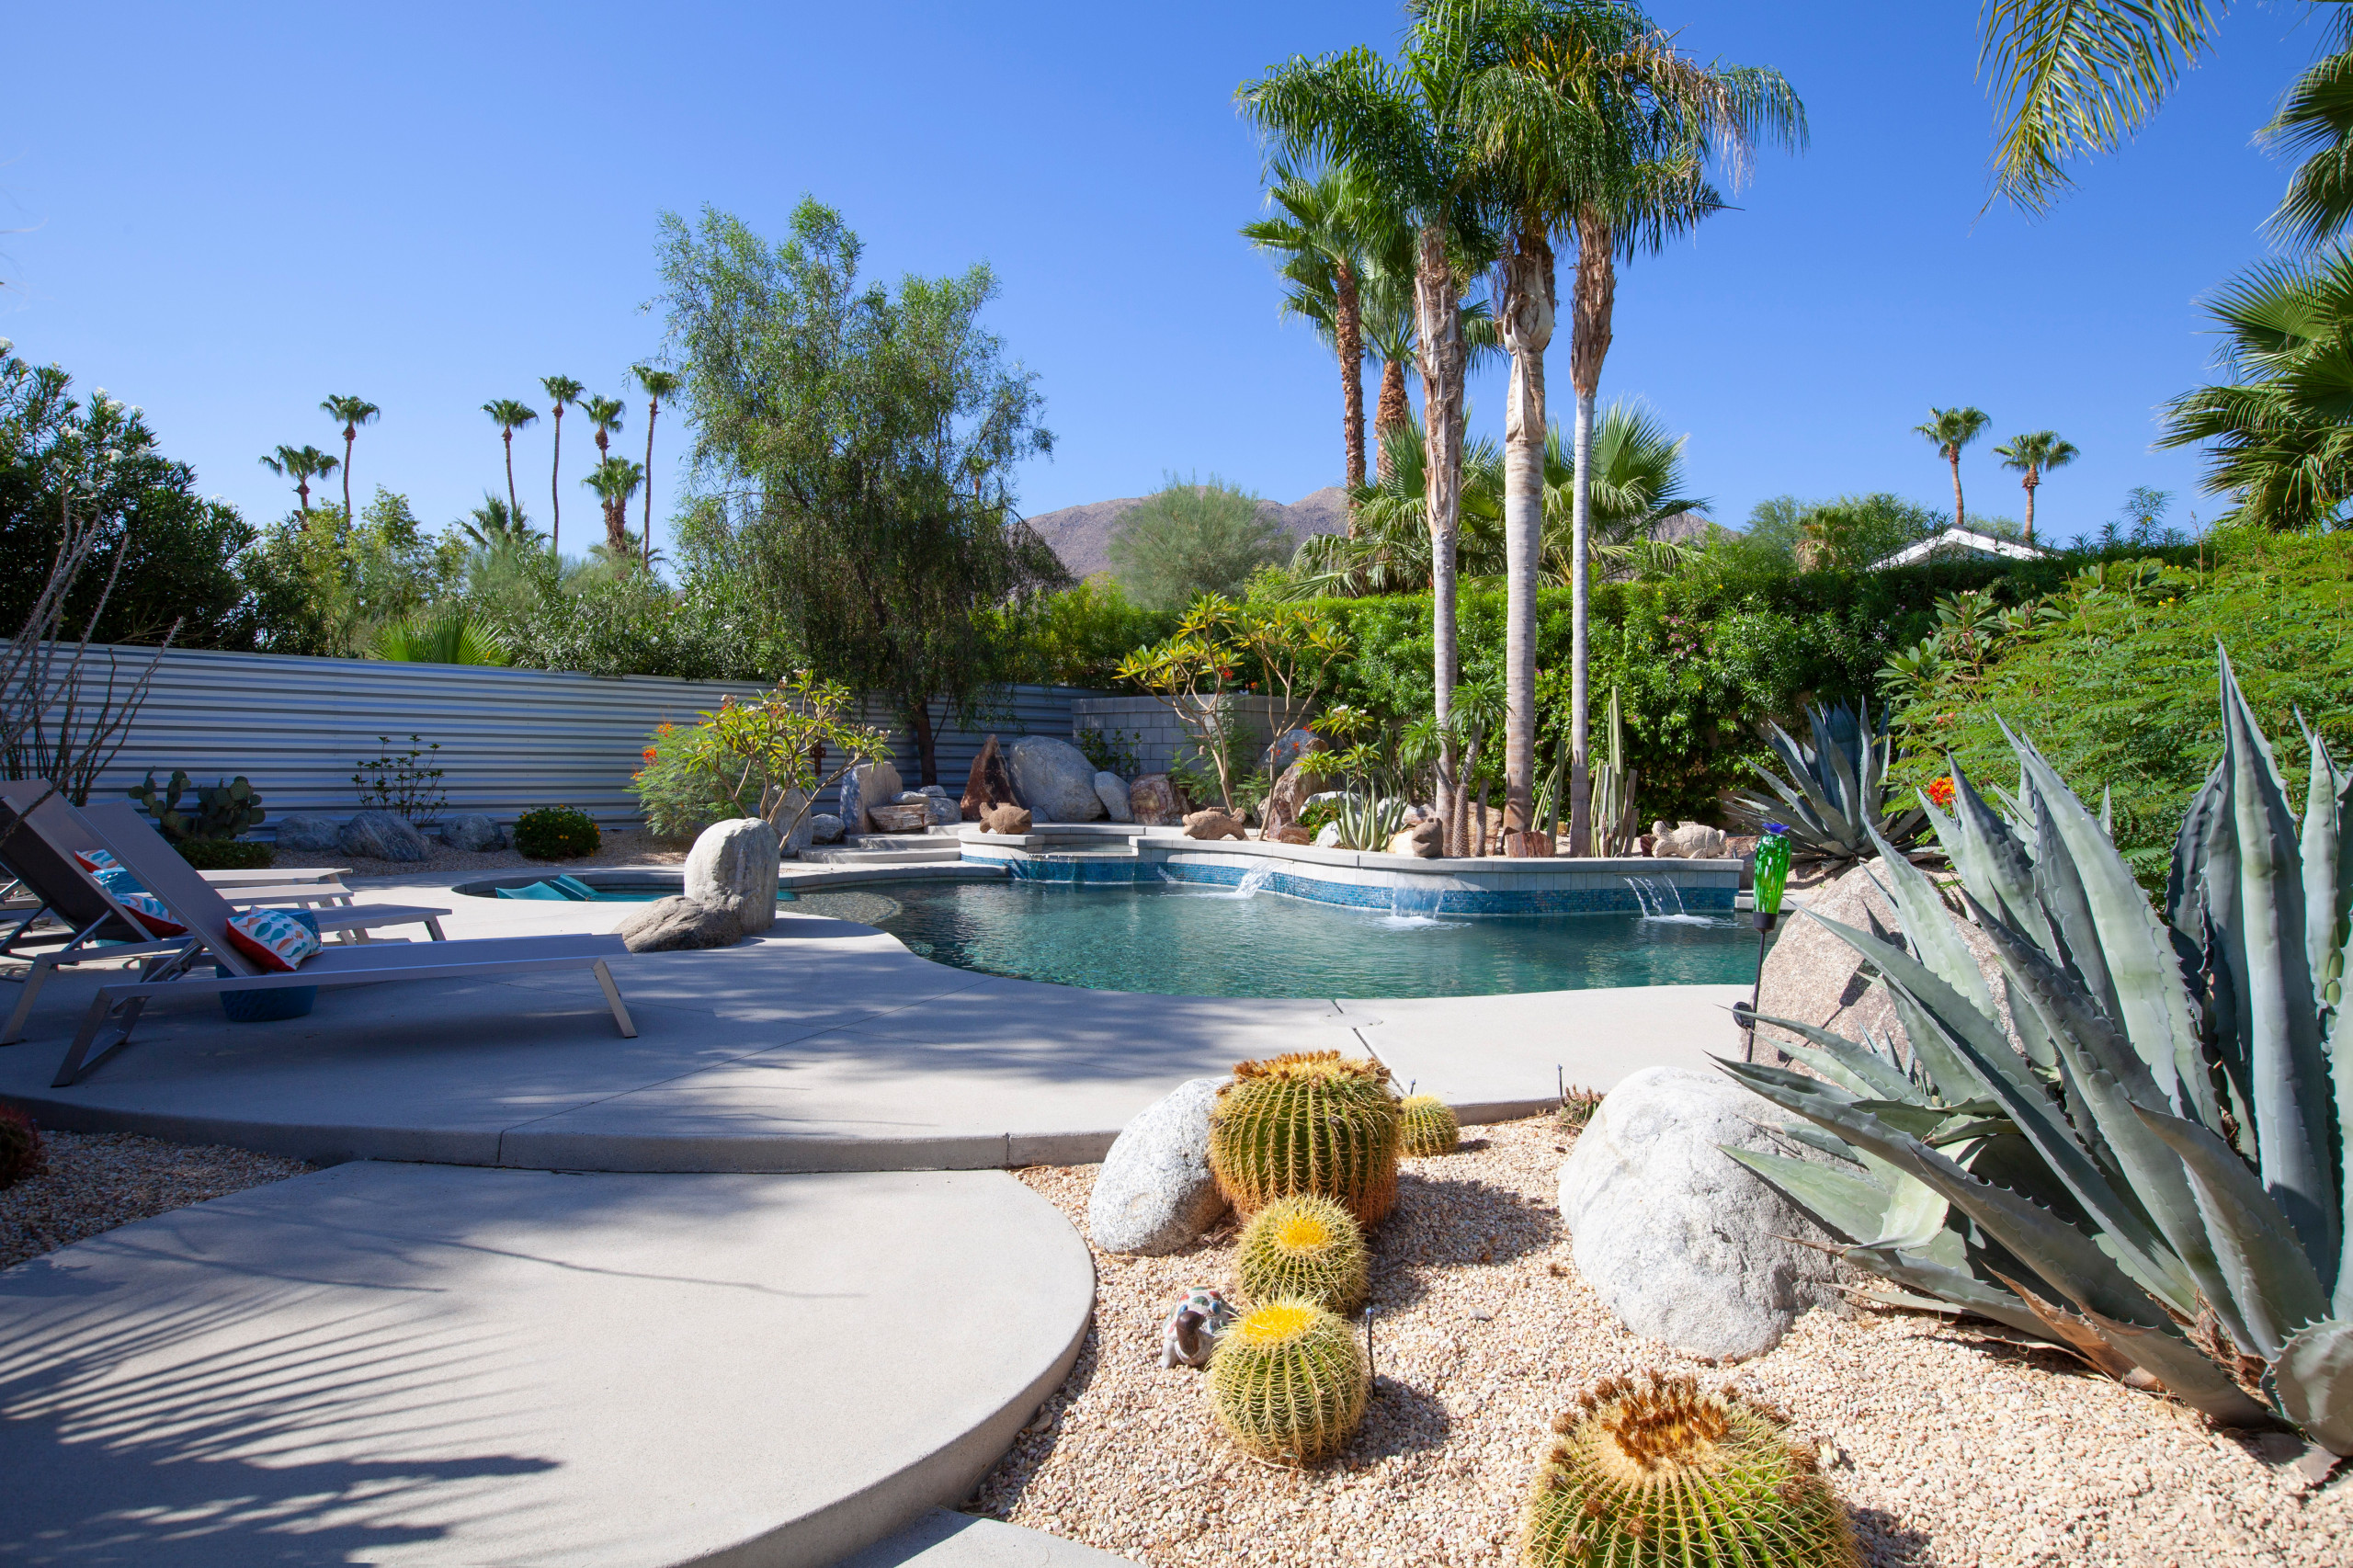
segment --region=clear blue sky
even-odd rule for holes
[[[1285,501],[1340,477],[1336,370],[1309,332],[1278,321],[1270,269],[1233,233],[1260,209],[1260,151],[1231,106],[1235,85],[1293,53],[1395,40],[1402,15],[1392,5],[680,5],[648,7],[27,6],[11,18],[0,141],[1,336],[147,410],[166,448],[258,522],[291,502],[256,458],[280,442],[335,444],[321,397],[358,392],[386,411],[360,441],[358,482],[398,488],[438,527],[502,483],[497,437],[478,406],[560,371],[618,392],[630,362],[656,351],[654,216],[715,203],[773,234],[805,191],[842,208],[883,275],[993,264],[1004,286],[991,323],[1040,378],[1058,453],[1023,472],[1029,511],[1148,490],[1168,471],[1214,472]],[[2084,169],[2081,188],[2041,222],[1982,209],[1991,114],[1974,74],[1974,5],[1660,3],[1654,10],[1696,54],[1780,67],[1809,106],[1812,151],[1767,160],[1733,211],[1623,276],[1603,395],[1641,394],[1689,439],[1692,486],[1735,523],[1759,497],[1888,488],[1934,503],[1948,496],[1940,463],[1911,429],[1933,403],[1983,406],[1999,436],[2052,426],[2086,454],[2040,492],[2046,533],[2097,527],[2132,484],[2159,485],[2210,516],[2192,454],[2150,452],[2155,406],[2207,372],[2198,296],[2267,251],[2257,230],[2285,176],[2249,138],[2317,38],[2300,4],[2240,7],[2217,52],[2134,146]],[[566,543],[592,537],[584,424],[566,422]],[[1973,506],[2015,514],[2016,486],[1980,446],[1966,463]],[[547,519],[546,421],[517,440],[527,507]],[[665,418],[656,457],[657,514],[679,491],[680,421]],[[1500,426],[1499,381],[1474,387],[1473,422]],[[642,453],[642,403],[621,442]]]

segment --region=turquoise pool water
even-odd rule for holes
[[[1431,997],[1655,984],[1745,983],[1754,976],[1756,935],[1735,916],[1541,915],[1463,918],[1405,918],[1258,893],[1182,884],[1058,885],[1017,882],[909,882],[880,884],[804,898],[805,906],[834,897],[886,895],[897,910],[873,909],[869,918],[920,955],[967,970],[1055,983],[1152,994],[1256,997]]]

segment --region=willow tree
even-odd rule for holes
[[[1460,314],[1464,288],[1494,254],[1485,217],[1491,204],[1468,88],[1482,69],[1495,62],[1496,46],[1485,0],[1423,0],[1395,62],[1360,46],[1316,59],[1296,57],[1237,91],[1242,109],[1288,159],[1345,165],[1415,228],[1415,280],[1417,350],[1427,430],[1427,521],[1431,533],[1434,708],[1440,742],[1436,790],[1441,819],[1452,823],[1457,774],[1451,710],[1459,666],[1456,546],[1460,521],[1468,348]]]
[[[697,436],[690,461],[700,497],[682,543],[691,556],[735,576],[780,643],[794,646],[822,673],[885,699],[912,735],[923,783],[938,783],[936,735],[939,719],[973,720],[995,689],[994,630],[1004,608],[1068,580],[1060,562],[1015,511],[1014,469],[1022,459],[1051,451],[1034,379],[979,322],[998,286],[985,264],[949,278],[904,277],[894,290],[858,278],[862,245],[835,210],[804,199],[784,240],[771,245],[736,218],[707,208],[695,224],[665,213],[660,247],[669,340]]]

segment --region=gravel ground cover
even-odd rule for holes
[[[306,1172],[315,1168],[301,1162],[220,1146],[176,1144],[129,1133],[84,1134],[42,1131],[43,1163],[34,1174],[0,1192],[0,1267],[6,1267],[120,1225]]]
[[[491,872],[513,869],[529,869],[552,875],[581,869],[621,865],[681,865],[688,846],[652,837],[640,830],[603,829],[599,851],[589,856],[560,861],[533,861],[513,849],[486,852],[461,851],[429,839],[427,858],[418,862],[399,862],[320,852],[284,851],[281,863],[350,867],[352,878],[406,877],[424,872]]]
[[[1454,1565],[1509,1561],[1523,1490],[1550,1421],[1594,1378],[1655,1367],[1742,1386],[1792,1412],[1798,1432],[1825,1446],[1831,1486],[1850,1506],[1873,1565],[2127,1564],[2184,1568],[2251,1564],[2344,1568],[2353,1556],[2353,1478],[2310,1492],[2252,1436],[2212,1431],[2185,1408],[2085,1373],[2060,1355],[2010,1346],[1928,1314],[1811,1312],[1773,1353],[1736,1367],[1704,1364],[1625,1333],[1575,1270],[1556,1212],[1557,1168],[1568,1140],[1541,1119],[1467,1131],[1463,1153],[1405,1163],[1398,1210],[1373,1233],[1378,1385],[1366,1424],[1340,1459],[1313,1471],[1290,1471],[1243,1458],[1214,1430],[1197,1370],[1158,1367],[1160,1324],[1182,1289],[1232,1284],[1232,1226],[1173,1258],[1131,1259],[1098,1252],[1096,1320],[1072,1374],[966,1506],[1165,1568],[1222,1564]],[[1084,1229],[1095,1166],[1031,1168],[1017,1174]]]

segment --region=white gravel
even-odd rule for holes
[[[0,1268],[17,1264],[120,1225],[313,1170],[301,1162],[221,1146],[175,1144],[129,1133],[80,1134],[42,1130],[42,1164],[33,1175],[0,1191]]]
[[[582,869],[624,865],[682,865],[688,846],[651,836],[641,830],[602,828],[599,850],[589,856],[560,861],[531,860],[512,848],[488,852],[465,852],[429,839],[427,858],[417,862],[388,861],[332,852],[280,851],[279,863],[349,867],[352,878],[398,878],[420,873],[476,872],[529,869],[553,875]]]
[[[1592,1379],[1654,1367],[1742,1385],[1790,1411],[1801,1433],[1831,1445],[1830,1483],[1853,1510],[1871,1563],[1980,1568],[2016,1564],[2265,1565],[2345,1568],[2353,1556],[2353,1480],[2308,1494],[2290,1468],[2266,1461],[2255,1437],[2212,1431],[2183,1407],[2085,1373],[2056,1354],[2017,1348],[1931,1315],[1809,1313],[1777,1350],[1736,1368],[1708,1366],[1623,1332],[1576,1273],[1554,1209],[1555,1176],[1567,1138],[1540,1119],[1467,1131],[1464,1153],[1406,1162],[1398,1210],[1372,1233],[1379,1381],[1368,1421],[1342,1458],[1316,1471],[1290,1472],[1241,1458],[1213,1430],[1197,1371],[1158,1368],[1159,1324],[1184,1287],[1232,1283],[1232,1228],[1172,1258],[1131,1259],[1099,1253],[1097,1317],[1071,1376],[966,1506],[1156,1565],[1307,1564],[1455,1565],[1508,1561],[1523,1488],[1551,1419]],[[1095,1166],[1035,1168],[1018,1173],[1081,1228]]]

